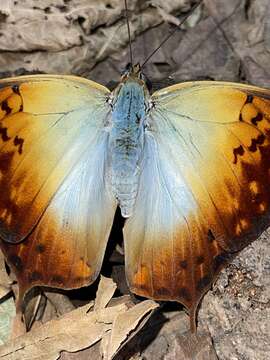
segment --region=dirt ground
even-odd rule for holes
[[[198,339],[187,339],[188,316],[175,305],[165,305],[162,312],[156,313],[139,333],[117,355],[116,359],[170,360],[176,359],[265,360],[270,359],[270,250],[269,245],[270,231],[266,231],[261,237],[241,252],[229,266],[223,270],[216,283],[203,299],[198,315]],[[129,60],[127,31],[123,11],[123,1],[117,0],[34,0],[1,0],[0,5],[0,77],[4,77],[32,73],[56,73],[81,75],[113,88]],[[150,60],[144,68],[145,75],[152,81],[154,89],[187,80],[201,80],[206,79],[242,82],[270,88],[270,0],[205,0],[178,31]],[[195,2],[187,0],[150,1],[133,1],[129,1],[133,55],[136,61],[142,63],[149,53],[154,50]],[[112,272],[122,287],[122,293],[126,292],[123,276],[123,265],[120,261],[112,267]],[[63,353],[60,359],[85,359],[89,357],[88,349],[80,353],[71,354]],[[191,357],[191,349],[196,350]]]

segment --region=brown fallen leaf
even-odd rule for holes
[[[128,39],[124,16],[124,2],[120,0],[70,0],[65,2],[59,1],[52,2],[47,0],[36,2],[31,0],[19,1],[2,1],[0,3],[1,22],[0,41],[0,48],[2,52],[0,56],[0,71],[13,73],[18,69],[51,73],[69,73],[84,74],[89,72],[95,64],[123,47],[123,45],[128,43]],[[169,20],[172,12],[191,7],[185,0],[154,1],[155,8],[146,2],[135,0],[129,2],[131,15],[130,19],[133,38],[147,29],[162,23],[167,14]]]
[[[116,320],[121,313],[123,322],[127,323],[130,318],[130,313],[128,310],[130,306],[130,302],[127,297],[123,297],[122,301],[118,301],[115,305],[107,306],[112,297],[116,287],[112,280],[101,277],[100,283],[95,304],[91,303],[62,316],[56,320],[52,320],[41,326],[7,343],[0,348],[0,358],[7,360],[53,360],[57,359],[62,351],[75,352],[92,346],[96,344],[111,331]],[[133,307],[133,325],[127,329],[128,333],[122,332],[119,346],[114,345],[113,351],[110,352],[108,360],[112,358],[125,338],[126,340],[131,330],[136,330],[141,322],[145,322],[150,316],[152,311],[159,305],[153,301],[147,300]],[[93,311],[88,311],[90,307]]]
[[[102,281],[100,283],[97,291],[95,303],[94,308],[94,310],[98,312],[100,310],[104,309],[107,305],[111,299],[115,291],[117,286],[116,285],[112,280],[108,278],[102,277]]]
[[[3,300],[2,298],[0,305],[0,345],[4,344],[8,339],[9,338],[12,331],[12,325],[14,320],[15,314],[15,306],[13,298],[11,296],[6,298]]]
[[[151,300],[146,300],[140,303],[139,303],[125,312],[118,314],[114,320],[112,327],[112,329],[108,334],[106,340],[102,344],[102,351],[104,360],[112,359],[115,354],[123,347],[125,343],[138,333],[138,332],[145,324],[149,317],[149,312],[155,309],[158,305]]]

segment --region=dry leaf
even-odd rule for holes
[[[84,74],[89,72],[97,62],[116,52],[128,43],[128,38],[124,16],[124,2],[120,0],[70,0],[65,3],[61,0],[52,1],[46,0],[5,1],[0,0],[0,10],[2,20],[0,24],[0,49],[3,51],[0,56],[0,68],[2,73],[7,72],[13,73],[17,70],[22,68],[28,71],[34,71],[52,73],[71,73]],[[158,9],[139,0],[130,1],[130,10],[136,9],[136,14],[131,13],[130,19],[133,38],[147,29],[163,22],[167,14],[188,7],[187,1],[172,0],[158,3],[159,10],[165,9],[161,15]]]
[[[103,348],[104,360],[108,360],[113,358],[114,354],[123,346],[127,339],[130,340],[140,329],[145,323],[148,319],[151,313],[159,305],[151,300],[146,300],[131,308],[127,311],[123,313],[119,313],[114,320],[111,332],[108,336],[105,346]]]
[[[89,304],[73,311],[61,317],[56,320],[52,320],[28,333],[13,340],[4,345],[0,349],[0,356],[8,360],[54,360],[58,358],[62,350],[73,352],[95,345],[98,342],[112,329],[113,325],[120,314],[123,316],[123,321],[127,322],[125,315],[127,312],[127,320],[131,317],[129,311],[130,303],[126,298],[122,298],[123,301],[111,306],[105,307],[111,299],[115,289],[115,285],[112,280],[101,277],[100,285],[97,294],[96,305],[93,311],[89,311]],[[144,320],[146,315],[150,316],[151,312],[157,305],[155,302],[148,300],[140,304],[144,311],[138,311],[134,318],[133,314],[134,328],[140,323],[141,319]],[[124,340],[128,337],[128,333],[122,335]],[[115,353],[110,352],[110,360]],[[117,346],[114,346],[114,352],[117,351]]]
[[[99,285],[97,293],[94,307],[94,311],[98,311],[104,309],[107,305],[111,299],[117,287],[115,283],[110,279],[102,276],[101,278],[102,280]]]
[[[0,304],[0,345],[4,344],[8,339],[12,331],[12,322],[15,316],[15,309],[14,298],[10,297]]]
[[[62,315],[73,310],[74,310],[75,307],[68,298],[68,296],[60,293],[54,292],[45,291],[45,295],[48,300],[55,309],[55,311],[57,314],[57,316]],[[50,320],[48,317],[45,321]],[[42,320],[44,321],[44,317]]]

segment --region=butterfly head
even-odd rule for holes
[[[126,68],[122,74],[120,82],[112,92],[108,99],[111,106],[114,107],[115,104],[120,95],[124,95],[128,93],[128,88],[133,87],[137,88],[141,88],[141,92],[144,100],[147,104],[151,94],[149,92],[151,87],[150,83],[142,72],[140,64],[132,65],[128,64]]]
[[[134,65],[128,63],[123,73],[122,72],[121,82],[131,81],[135,81],[146,87],[148,91],[150,91],[152,86],[151,82],[150,81],[141,70],[141,65],[138,63]]]

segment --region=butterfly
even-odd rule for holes
[[[91,284],[98,277],[117,206],[126,219],[123,231],[124,239],[126,278],[131,291],[149,299],[178,301],[189,310],[192,332],[196,329],[195,321],[198,304],[215,280],[221,270],[236,253],[252,241],[269,225],[270,197],[270,90],[237,83],[206,81],[180,83],[157,91],[150,95],[139,65],[134,65],[123,75],[119,84],[112,92],[95,82],[75,76],[37,75],[0,80],[0,229],[1,247],[18,280],[20,290],[18,304],[22,303],[25,293],[35,285],[72,289]]]

